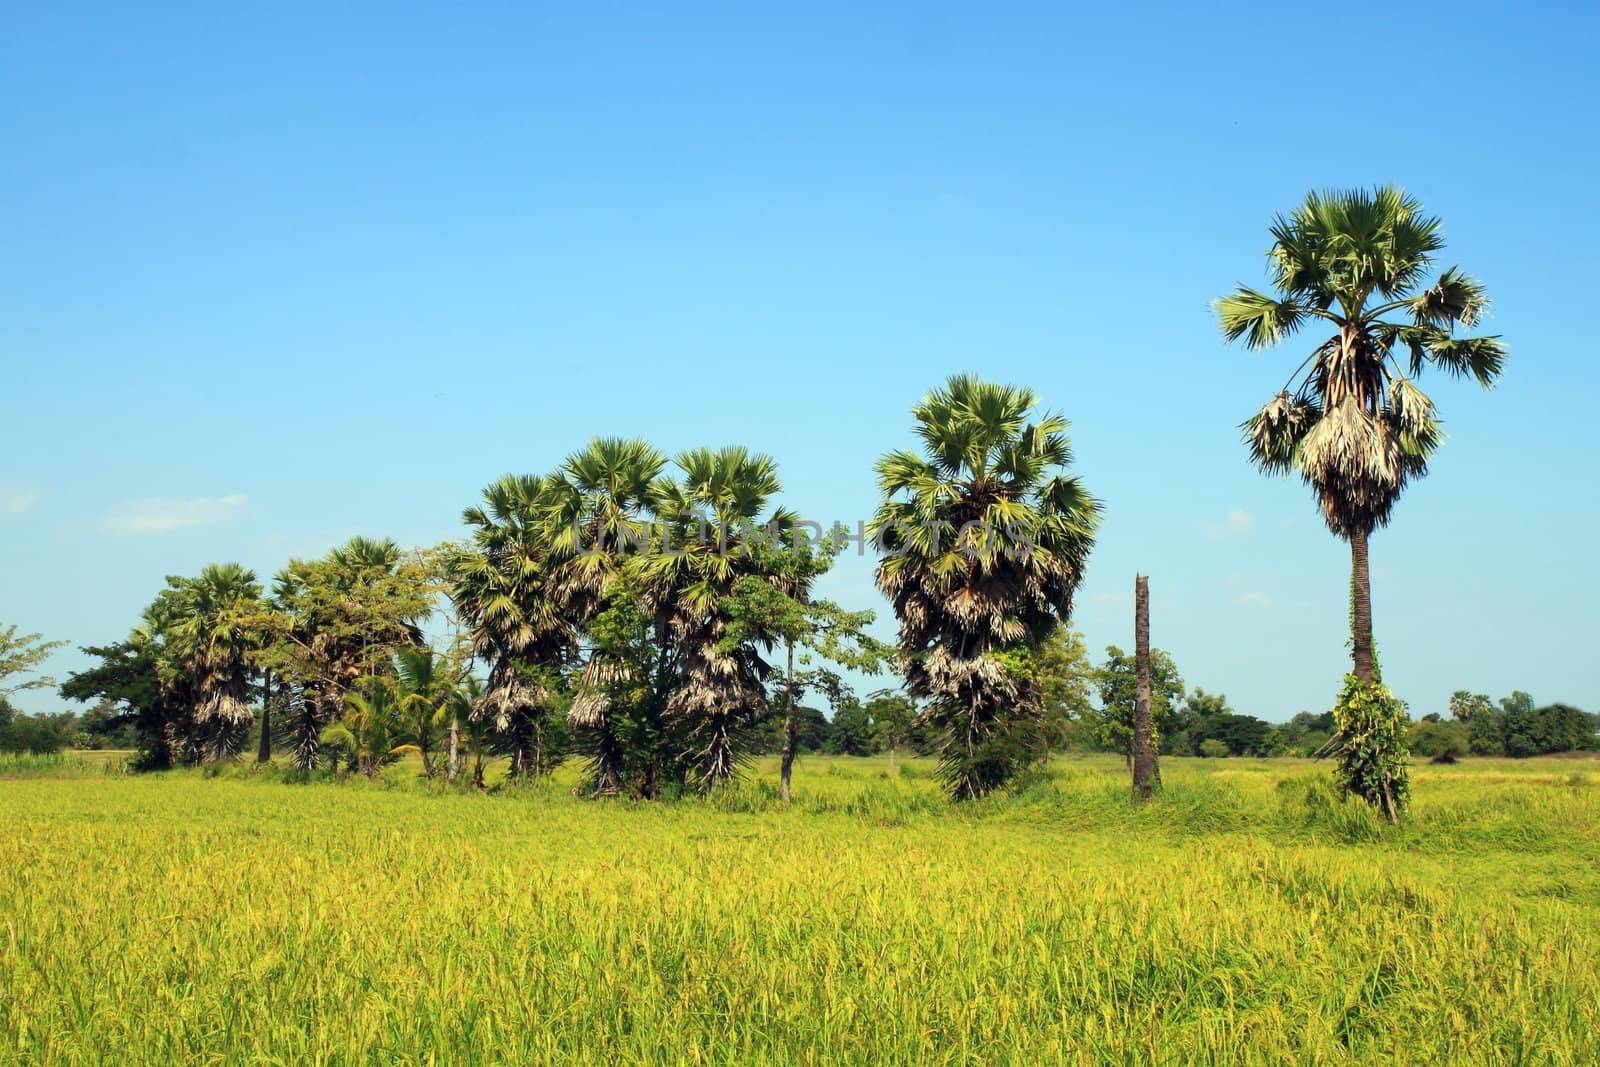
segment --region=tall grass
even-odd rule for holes
[[[1396,831],[1328,789],[1325,769],[1295,762],[1168,761],[1163,799],[1134,810],[1120,765],[1102,760],[1062,761],[1013,795],[951,809],[922,764],[891,776],[882,762],[814,759],[801,766],[793,809],[779,806],[766,769],[715,798],[648,805],[575,799],[573,775],[494,797],[427,787],[401,772],[388,785],[286,787],[264,774],[2,782],[0,793],[0,1055],[35,1063],[155,1062],[302,1063],[644,1062],[649,1063],[1592,1063],[1599,1060],[1600,790],[1540,763],[1418,770],[1415,817]]]

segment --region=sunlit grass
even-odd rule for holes
[[[388,769],[385,783],[287,785],[276,771],[0,781],[0,1055],[34,1062],[431,1063],[583,1061],[671,1063],[1427,1062],[1592,1063],[1600,1058],[1600,764],[1556,759],[1416,767],[1416,813],[1396,831],[1330,791],[1325,767],[1300,761],[1164,760],[1164,799],[1134,811],[1118,760],[1064,759],[1011,795],[956,809],[941,800],[929,763],[807,758],[797,770],[795,807],[782,810],[769,764],[717,798],[645,805],[574,798],[576,767],[529,788],[486,795],[428,786],[407,765]]]

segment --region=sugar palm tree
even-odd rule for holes
[[[741,578],[767,573],[772,554],[742,551],[742,539],[752,527],[783,536],[793,527],[795,517],[784,509],[767,510],[781,488],[774,459],[736,446],[717,450],[692,448],[676,457],[681,480],[661,484],[659,508],[672,549],[639,556],[630,562],[640,585],[675,654],[678,678],[664,708],[667,718],[685,727],[689,771],[702,793],[729,779],[747,754],[739,729],[754,722],[767,708],[764,684],[770,668],[760,653],[773,647],[777,632],[751,632],[745,640],[726,642],[732,621],[728,601]]]
[[[1475,327],[1489,304],[1482,284],[1454,266],[1431,278],[1432,256],[1443,247],[1440,222],[1400,189],[1388,186],[1370,191],[1314,192],[1290,216],[1274,219],[1267,259],[1274,292],[1270,295],[1241,285],[1214,304],[1224,338],[1257,349],[1273,347],[1311,328],[1320,338],[1281,390],[1242,426],[1252,460],[1268,474],[1297,474],[1311,487],[1330,531],[1349,543],[1352,557],[1351,608],[1353,672],[1363,685],[1375,683],[1368,550],[1369,535],[1390,520],[1393,507],[1410,481],[1422,477],[1442,438],[1434,404],[1414,383],[1427,366],[1455,377],[1469,376],[1488,389],[1502,372],[1506,352],[1498,336],[1457,337],[1457,330]]]
[[[207,565],[195,579],[168,579],[171,595],[163,612],[164,662],[169,682],[183,684],[192,702],[191,719],[202,736],[200,742],[206,760],[227,759],[237,755],[241,731],[255,716],[248,702],[250,678],[253,672],[249,656],[261,646],[262,636],[257,621],[262,590],[253,573],[235,563]]]
[[[665,454],[639,439],[598,438],[568,456],[546,480],[542,512],[555,598],[577,632],[587,635],[579,683],[568,713],[570,724],[579,730],[588,750],[594,789],[599,796],[622,791],[629,746],[619,734],[619,722],[629,711],[652,724],[661,710],[643,695],[651,691],[645,680],[632,678],[642,667],[619,654],[618,642],[595,640],[591,631],[598,621],[637,593],[625,575],[630,561],[647,552],[664,489]],[[654,759],[645,758],[644,786],[634,783],[635,791],[654,792]],[[618,699],[636,695],[647,707],[617,708]]]
[[[1098,524],[1100,506],[1067,471],[1071,458],[1065,418],[1050,412],[1034,414],[1037,399],[1033,391],[958,374],[912,408],[922,451],[899,450],[885,454],[875,466],[883,498],[871,528],[884,554],[876,579],[899,619],[899,657],[912,697],[930,702],[925,719],[944,733],[940,772],[953,799],[973,798],[991,791],[1014,773],[1020,757],[1009,731],[1021,720],[1039,714],[1038,688],[1008,664],[1008,652],[1035,647],[1069,616]]]
[[[452,600],[465,626],[474,656],[489,665],[488,685],[474,703],[473,716],[488,718],[496,730],[518,736],[526,732],[514,728],[529,717],[545,713],[557,677],[576,652],[576,631],[568,596],[559,589],[553,576],[545,515],[546,489],[543,479],[507,475],[485,489],[483,503],[464,511],[464,521],[473,528],[473,542],[452,555],[447,565]],[[527,754],[513,751],[513,777],[521,778],[528,770]]]

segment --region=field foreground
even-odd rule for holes
[[[925,763],[890,776],[880,759],[802,762],[793,810],[778,809],[767,766],[718,799],[645,805],[573,799],[570,777],[497,796],[351,783],[292,786],[268,775],[0,778],[0,1059],[26,1062],[435,1063],[510,1062],[786,1063],[1313,1062],[1590,1064],[1600,1055],[1600,764],[1558,759],[1416,768],[1416,814],[1396,831],[1330,793],[1327,766],[1297,761],[1164,761],[1165,798],[1134,812],[1117,761],[1063,760],[1017,795],[956,809],[940,800]]]

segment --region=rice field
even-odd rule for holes
[[[427,786],[401,766],[384,782],[289,784],[270,771],[124,777],[116,760],[68,761],[0,772],[0,1060],[28,1063],[428,1064],[501,1063],[1600,1063],[1600,763],[1555,759],[1417,767],[1415,816],[1392,830],[1327,788],[1328,767],[1300,761],[1164,760],[1165,797],[1134,811],[1117,760],[1059,760],[1016,794],[957,809],[940,800],[927,763],[811,758],[797,768],[795,806],[781,810],[769,765],[717,798],[644,805],[573,798],[574,771],[529,788],[486,795]]]

